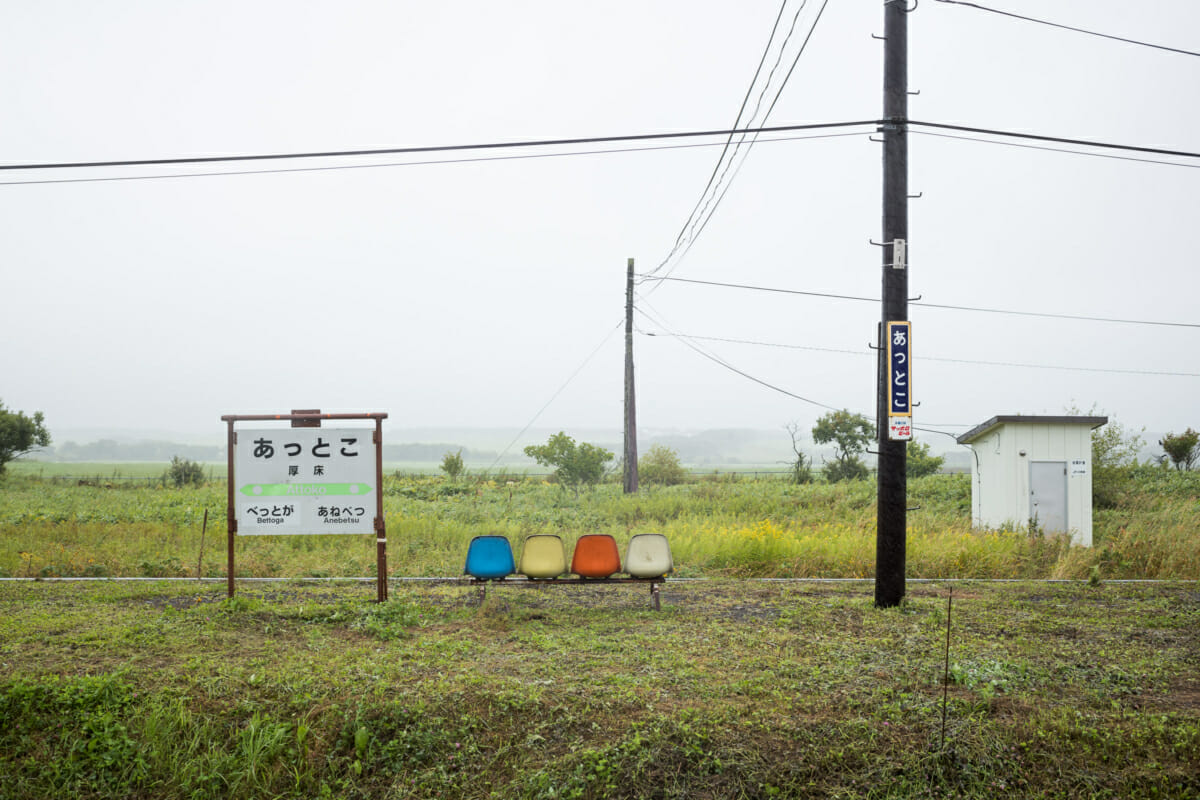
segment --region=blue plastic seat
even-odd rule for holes
[[[469,545],[465,566],[464,573],[480,580],[500,580],[515,572],[515,561],[511,545],[506,537],[498,535],[483,535],[473,538]]]

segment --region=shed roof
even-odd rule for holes
[[[1073,424],[1086,425],[1093,429],[1101,426],[1109,422],[1107,416],[1081,416],[1075,415],[1065,416],[1007,415],[997,415],[955,438],[959,444],[968,444],[986,435],[996,428],[1002,425],[1016,423],[1050,425],[1069,425]]]

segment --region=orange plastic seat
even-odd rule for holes
[[[583,578],[608,578],[621,570],[619,551],[614,537],[607,534],[588,534],[579,538],[576,544],[571,565],[571,572]]]
[[[635,535],[629,540],[625,561],[625,570],[630,576],[638,578],[656,578],[664,576],[673,570],[673,561],[668,541],[665,535],[653,533]]]
[[[566,563],[565,548],[560,536],[551,534],[534,534],[526,537],[521,557],[519,572],[532,579],[546,579],[557,578],[566,572]]]

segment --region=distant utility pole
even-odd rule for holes
[[[625,343],[625,366],[624,389],[625,414],[624,427],[624,492],[629,494],[638,492],[636,417],[636,409],[634,383],[633,348],[633,290],[634,258],[629,258],[627,264]]]
[[[887,339],[890,322],[908,320],[907,209],[908,190],[907,181],[907,0],[891,0],[885,3],[884,46],[883,199],[882,325],[880,329],[877,408],[878,452],[877,528],[875,601],[876,607],[892,607],[899,604],[905,593],[906,532],[907,522],[906,471],[906,441],[893,439],[890,416],[896,411],[892,396],[898,385]],[[902,378],[905,408],[912,414],[907,365]],[[905,365],[911,351],[904,353]]]

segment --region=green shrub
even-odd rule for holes
[[[463,473],[465,468],[461,449],[454,453],[448,452],[444,454],[440,468],[451,480],[456,480]]]
[[[1190,471],[1200,458],[1200,433],[1189,427],[1184,433],[1178,434],[1169,433],[1159,440],[1160,445],[1177,470],[1182,471]]]
[[[573,438],[560,431],[548,439],[545,445],[531,445],[524,448],[524,454],[536,460],[539,465],[555,468],[554,476],[561,486],[575,488],[577,492],[580,485],[595,485],[604,477],[605,464],[614,457],[611,451],[586,442],[576,444]]]
[[[930,452],[930,447],[928,443],[913,441],[907,445],[906,462],[906,472],[909,479],[924,477],[938,472],[943,465],[944,457],[932,456]]]
[[[847,456],[826,464],[824,474],[827,481],[831,483],[836,483],[844,481],[857,481],[864,480],[869,476],[870,472],[867,466],[855,456]]]
[[[685,482],[688,475],[680,463],[677,452],[659,443],[651,447],[638,461],[638,472],[639,480],[648,484],[665,485],[677,485]]]
[[[869,474],[868,468],[858,457],[876,437],[875,425],[862,414],[853,414],[847,410],[829,412],[822,416],[812,430],[813,441],[817,444],[833,444],[835,448],[835,461],[825,468],[825,477],[830,482],[865,479]]]
[[[1137,455],[1144,442],[1139,432],[1130,431],[1113,419],[1106,424],[1092,431],[1093,505],[1099,508],[1114,508],[1119,506],[1127,499],[1138,462]]]
[[[189,486],[201,486],[204,481],[204,472],[201,464],[178,456],[174,456],[170,465],[164,474],[163,479],[164,484],[172,485],[178,488]]]

